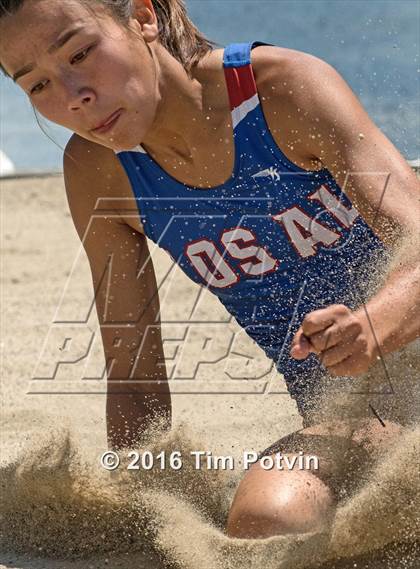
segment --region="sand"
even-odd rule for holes
[[[419,529],[415,522],[419,431],[415,422],[405,428],[396,446],[376,463],[358,492],[340,504],[331,532],[324,535],[234,541],[224,536],[223,527],[235,487],[243,473],[239,460],[244,450],[259,451],[302,425],[282,378],[263,354],[232,320],[218,301],[186,278],[166,254],[150,243],[160,290],[165,348],[173,395],[174,429],[168,436],[156,435],[147,448],[156,451],[180,451],[186,460],[181,471],[128,472],[124,467],[111,474],[100,467],[99,456],[106,450],[104,366],[92,296],[90,272],[68,210],[61,176],[1,181],[2,229],[2,376],[1,452],[0,477],[2,504],[0,526],[3,535],[0,568],[31,569],[69,568],[204,569],[343,567],[405,569],[420,563],[414,541],[419,538]],[[188,456],[191,450],[206,450],[233,457],[237,466],[233,472],[195,470]],[[260,369],[261,379],[240,379],[254,375]],[[203,363],[196,369],[198,353]]]

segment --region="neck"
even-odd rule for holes
[[[197,145],[202,148],[205,141],[210,139],[221,124],[225,123],[229,110],[229,106],[222,62],[222,49],[210,53],[195,67],[191,79],[187,74],[181,64],[160,45],[156,45],[153,54],[156,62],[158,77],[157,86],[159,101],[157,109],[155,122],[142,143],[146,150],[153,156],[175,156],[180,158],[184,161],[193,163],[200,160],[194,159],[198,156]]]

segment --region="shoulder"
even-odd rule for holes
[[[134,224],[137,231],[142,232],[136,204],[132,204],[133,194],[129,180],[118,158],[113,150],[73,134],[66,146],[63,159],[63,169],[66,193],[72,216],[75,222],[79,220],[83,223],[87,221],[92,214],[97,209],[99,204],[108,202],[112,207],[107,205],[106,210],[110,209],[109,213],[115,218],[130,225]],[[136,214],[130,224],[125,218],[125,212],[132,207]]]
[[[96,180],[100,180],[108,176],[116,177],[120,176],[124,173],[114,152],[110,149],[83,138],[74,133],[69,140],[64,150],[63,163],[64,173],[70,175],[79,176],[85,179],[90,178]]]
[[[347,125],[358,123],[360,127],[368,127],[369,118],[357,97],[340,73],[329,63],[315,56],[304,52],[272,46],[259,46],[254,49],[255,53],[252,60],[259,92],[265,98],[277,106],[279,111],[285,113],[300,124],[300,131],[311,139],[313,134],[316,130],[318,136],[327,137],[334,131],[335,127],[343,126],[347,120]]]
[[[63,170],[66,192],[70,208],[73,216],[83,212],[87,214],[94,209],[98,199],[118,190],[121,175],[117,167],[117,159],[112,150],[92,142],[73,133],[65,148],[63,159]]]
[[[290,140],[297,143],[300,154],[320,159],[328,168],[333,165],[328,163],[335,157],[339,143],[347,144],[349,140],[355,141],[359,132],[372,131],[375,127],[357,97],[337,70],[324,60],[304,52],[271,46],[259,46],[254,49],[255,53],[252,61],[259,93],[267,111],[270,128],[279,129],[286,133]]]
[[[318,57],[305,52],[277,46],[256,46],[251,52],[252,64],[256,79],[260,87],[273,91],[278,95],[287,96],[291,100],[298,98],[302,98],[311,86],[319,92],[322,85],[321,80],[340,76],[332,65]],[[297,91],[291,92],[292,87],[298,87]]]
[[[327,74],[332,72],[333,68],[327,63],[313,55],[300,51],[274,46],[258,46],[251,51],[252,66],[263,111],[270,131],[275,141],[285,155],[293,162],[304,169],[317,170],[322,167],[319,156],[308,143],[314,121],[316,125],[319,108],[327,103],[327,92],[320,87]]]

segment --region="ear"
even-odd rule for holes
[[[157,17],[153,5],[152,0],[133,0],[133,10],[131,18],[131,23],[143,36],[146,42],[151,42],[157,39],[159,35],[158,24]]]

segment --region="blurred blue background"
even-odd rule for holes
[[[370,116],[407,159],[419,157],[420,97],[419,41],[420,37],[420,2],[413,0],[384,1],[380,0],[186,0],[191,19],[211,39],[223,45],[233,42],[258,40],[311,53],[329,62],[340,72],[360,99]],[[48,136],[41,131],[31,107],[24,94],[8,79],[0,77],[0,147],[10,158],[18,169],[61,169],[62,150],[71,133],[41,119],[41,123]]]

